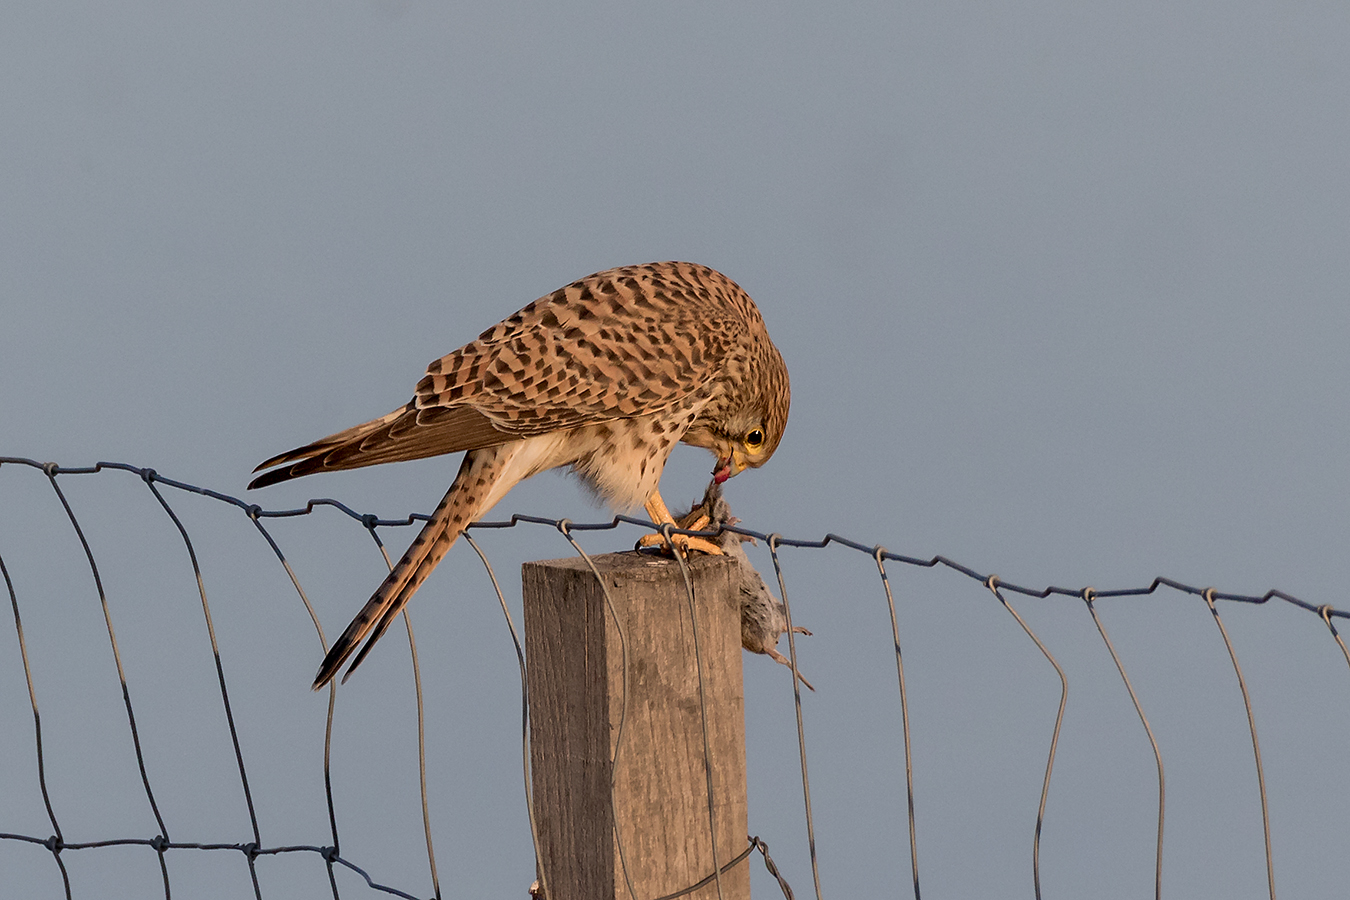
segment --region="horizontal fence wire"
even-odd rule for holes
[[[283,551],[264,523],[269,520],[307,516],[322,506],[335,508],[368,530],[384,554],[376,528],[406,526],[431,519],[422,513],[391,520],[356,511],[336,499],[314,499],[299,508],[270,510],[230,495],[162,476],[153,469],[106,461],[85,467],[68,467],[17,457],[0,457],[0,465],[33,468],[45,475],[79,539],[100,598],[146,800],[160,831],[153,837],[74,842],[65,840],[47,785],[40,711],[24,638],[19,599],[0,546],[0,569],[10,601],[32,710],[39,785],[52,833],[46,837],[0,831],[0,839],[39,845],[51,853],[69,899],[73,895],[62,853],[95,848],[144,845],[156,853],[167,899],[172,893],[167,851],[188,850],[237,852],[247,861],[254,897],[263,898],[254,863],[258,857],[313,853],[324,860],[333,898],[341,896],[333,870],[336,865],[358,874],[372,891],[413,900],[416,895],[376,881],[365,870],[341,854],[330,772],[332,729],[337,680],[330,683],[324,747],[324,778],[331,844],[267,846],[262,839],[201,571],[191,538],[160,487],[195,494],[237,507],[255,527],[287,572],[315,627],[323,651],[328,651],[323,629]],[[126,472],[142,480],[180,533],[196,578],[252,839],[244,842],[188,842],[171,840],[156,802],[137,731],[132,695],[123,672],[110,613],[95,559],[75,513],[58,483],[58,477],[89,475],[107,471]],[[767,542],[786,614],[790,669],[797,672],[790,604],[777,549],[821,549],[833,544],[867,555],[875,563],[890,612],[902,715],[913,896],[920,898],[908,709],[899,631],[886,563],[954,570],[990,590],[1020,625],[1060,676],[1062,691],[1045,771],[1032,848],[1035,895],[1040,897],[1039,847],[1046,802],[1069,682],[1058,662],[1007,600],[1006,593],[1038,598],[1057,596],[1085,601],[1152,744],[1158,771],[1158,815],[1155,896],[1160,897],[1165,796],[1162,757],[1126,671],[1096,613],[1095,603],[1104,599],[1150,595],[1164,587],[1199,598],[1207,604],[1221,632],[1243,694],[1261,788],[1269,895],[1275,897],[1269,821],[1256,727],[1238,660],[1214,601],[1259,605],[1278,600],[1319,616],[1350,665],[1350,653],[1336,626],[1335,619],[1350,619],[1350,611],[1311,603],[1277,589],[1258,595],[1231,593],[1156,576],[1147,586],[1105,590],[1051,586],[1036,588],[1013,584],[940,555],[920,559],[830,533],[819,539],[793,539],[727,524],[712,532],[663,527],[641,518],[617,515],[608,521],[589,523],[518,514],[508,520],[473,523],[468,529],[480,531],[535,525],[557,529],[589,563],[573,533],[614,530],[626,524],[664,534],[714,536],[726,531]],[[521,669],[522,729],[526,801],[536,853],[539,847],[530,792],[528,745],[528,701],[521,645],[489,559],[468,533],[465,537],[487,569],[511,631]],[[816,898],[822,898],[812,817],[800,688],[793,677],[806,832]],[[714,846],[714,870],[700,881],[659,900],[683,896],[715,881],[720,891],[720,876],[758,850],[786,898],[794,895],[758,837],[748,837],[748,843],[727,863],[718,865]],[[427,805],[420,676],[416,676],[419,760],[427,858],[436,897],[440,897]],[[410,621],[407,626],[415,664],[415,642]]]

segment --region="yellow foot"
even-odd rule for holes
[[[686,530],[701,530],[707,527],[710,520],[700,507],[696,507],[683,520],[677,521],[672,516],[658,492],[654,492],[645,505],[646,510],[656,525],[668,524],[675,528]],[[725,555],[719,545],[707,538],[671,533],[670,542],[685,552],[693,550],[713,555]],[[642,537],[637,543],[638,548],[658,546],[671,553],[671,548],[662,534],[653,534]]]
[[[695,536],[676,534],[670,534],[671,541],[684,552],[697,551],[712,555],[725,555],[721,547],[705,538]],[[637,548],[657,547],[669,552],[669,547],[661,534],[652,534],[642,537],[637,543]]]

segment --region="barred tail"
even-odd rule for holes
[[[442,559],[464,529],[486,511],[523,477],[533,472],[538,455],[520,454],[530,441],[518,441],[502,446],[494,446],[470,450],[465,456],[455,480],[425,526],[397,564],[327,653],[312,686],[316,691],[329,682],[352,654],[357,653],[342,680],[349,677]],[[356,652],[363,639],[365,644]]]
[[[330,681],[362,641],[366,641],[343,677],[344,682],[358,666],[444,556],[471,519],[473,512],[456,494],[462,492],[458,478],[440,503],[432,517],[384,581],[332,646],[320,667],[312,686],[314,690],[319,690]]]

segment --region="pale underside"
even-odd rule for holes
[[[502,499],[514,484],[548,469],[571,467],[588,489],[615,511],[630,512],[642,507],[656,490],[666,461],[677,440],[673,432],[662,425],[669,413],[663,413],[617,420],[529,437],[498,446],[493,452],[503,467],[496,480],[475,504],[474,519],[483,516]],[[697,414],[698,407],[693,407],[684,414],[690,418]]]

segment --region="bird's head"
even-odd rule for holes
[[[780,441],[787,422],[790,405],[790,393],[787,369],[776,349],[770,344],[767,356],[755,382],[757,388],[748,404],[730,411],[718,428],[709,447],[718,457],[713,473],[714,480],[719,484],[749,468],[759,468],[773,455]]]

